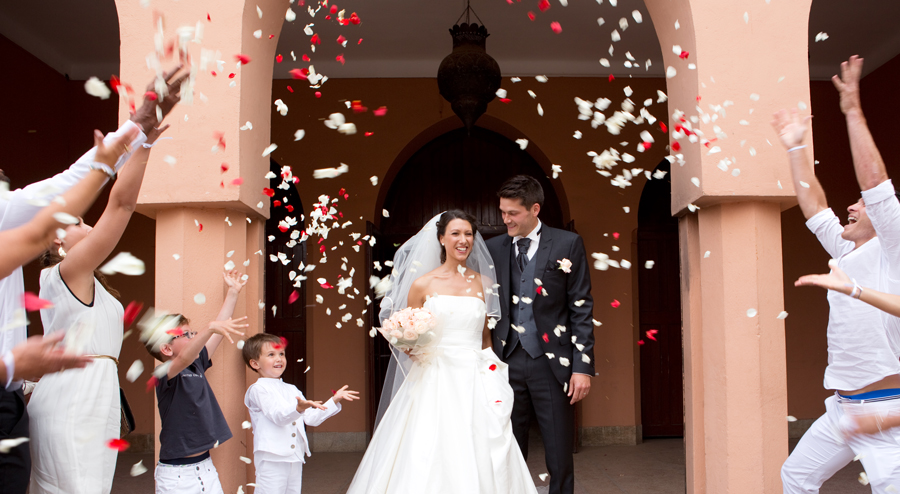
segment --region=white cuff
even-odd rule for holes
[[[115,165],[116,172],[118,172],[130,157],[134,149],[141,147],[144,142],[146,142],[147,138],[143,131],[141,131],[140,127],[132,121],[128,120],[116,131],[108,135],[104,139],[104,143],[108,143],[114,139],[128,132],[132,129],[138,129],[138,136],[130,143],[132,152],[127,152],[121,156]]]
[[[870,189],[862,191],[861,195],[866,205],[876,204],[895,196],[896,192],[890,179],[889,179]]]
[[[814,233],[817,231],[818,227],[836,217],[836,216],[831,208],[827,208],[820,211],[811,217],[806,221],[806,227]]]

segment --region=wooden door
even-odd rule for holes
[[[638,259],[638,279],[640,336],[645,342],[640,348],[641,416],[643,437],[664,437],[683,436],[683,381],[680,282],[680,265],[677,220],[670,215],[671,185],[667,178],[648,182],[642,194],[639,209],[639,224],[637,237]],[[655,263],[650,270],[643,267],[649,259]],[[650,330],[656,330],[654,341],[646,335]],[[668,171],[668,162],[664,161],[658,168]]]
[[[265,278],[265,296],[266,306],[265,331],[286,339],[288,343],[286,350],[287,366],[282,380],[298,387],[302,392],[306,393],[306,370],[308,366],[306,359],[306,282],[299,283],[298,287],[290,280],[289,273],[301,274],[298,268],[301,264],[306,262],[306,242],[299,242],[291,248],[286,245],[289,240],[289,232],[281,232],[278,227],[279,222],[289,216],[296,218],[301,225],[300,217],[304,212],[298,192],[293,184],[287,191],[276,188],[281,182],[280,166],[271,160],[271,170],[278,176],[270,180],[270,187],[277,192],[270,200],[273,205],[276,200],[280,202],[280,206],[272,206],[270,219],[266,221]],[[292,261],[287,264],[269,261],[271,254],[276,256],[282,252]],[[293,304],[289,304],[289,298],[295,289],[300,296]],[[293,211],[288,211],[287,205],[293,206]],[[274,236],[274,240],[268,241],[270,236]],[[277,308],[273,314],[272,306]]]

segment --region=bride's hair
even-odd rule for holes
[[[460,219],[467,221],[471,226],[473,231],[473,235],[477,233],[477,229],[476,220],[474,216],[464,211],[456,209],[452,209],[445,212],[441,215],[436,225],[437,233],[437,237],[439,241],[441,237],[445,235],[448,224],[453,220]],[[441,265],[446,262],[446,248],[442,244],[440,254]]]

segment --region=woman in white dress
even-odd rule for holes
[[[381,320],[408,306],[428,309],[437,318],[436,343],[433,349],[410,358],[392,348],[397,359],[392,358],[375,432],[347,494],[441,494],[523,494],[537,492],[513,433],[510,419],[514,394],[508,383],[507,366],[495,356],[490,343],[490,320],[499,318],[499,300],[493,287],[494,273],[492,262],[472,216],[462,211],[451,210],[431,220],[418,234],[403,245],[395,258],[391,288],[382,303]]]
[[[108,494],[111,490],[118,452],[107,445],[110,440],[119,438],[121,420],[120,397],[117,365],[123,337],[123,307],[97,268],[113,251],[128,224],[136,205],[150,151],[149,147],[169,125],[147,131],[147,145],[137,149],[122,169],[111,190],[107,206],[93,229],[82,222],[66,227],[64,236],[56,240],[58,252],[48,251],[42,258],[40,297],[53,303],[54,307],[40,310],[45,335],[64,330],[66,348],[94,357],[84,369],[71,369],[45,376],[37,383],[29,403],[32,468],[29,490],[30,494]],[[178,90],[182,77],[169,82],[170,95],[159,102],[165,115],[178,100]],[[166,76],[167,80],[173,77],[174,71]]]

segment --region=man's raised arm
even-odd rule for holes
[[[792,110],[790,114],[782,109],[773,115],[772,125],[778,133],[781,141],[787,150],[791,168],[793,183],[801,210],[807,220],[828,207],[824,191],[815,175],[814,169],[807,153],[807,147],[803,143],[808,127],[808,123],[811,117],[801,120],[796,109]]]

